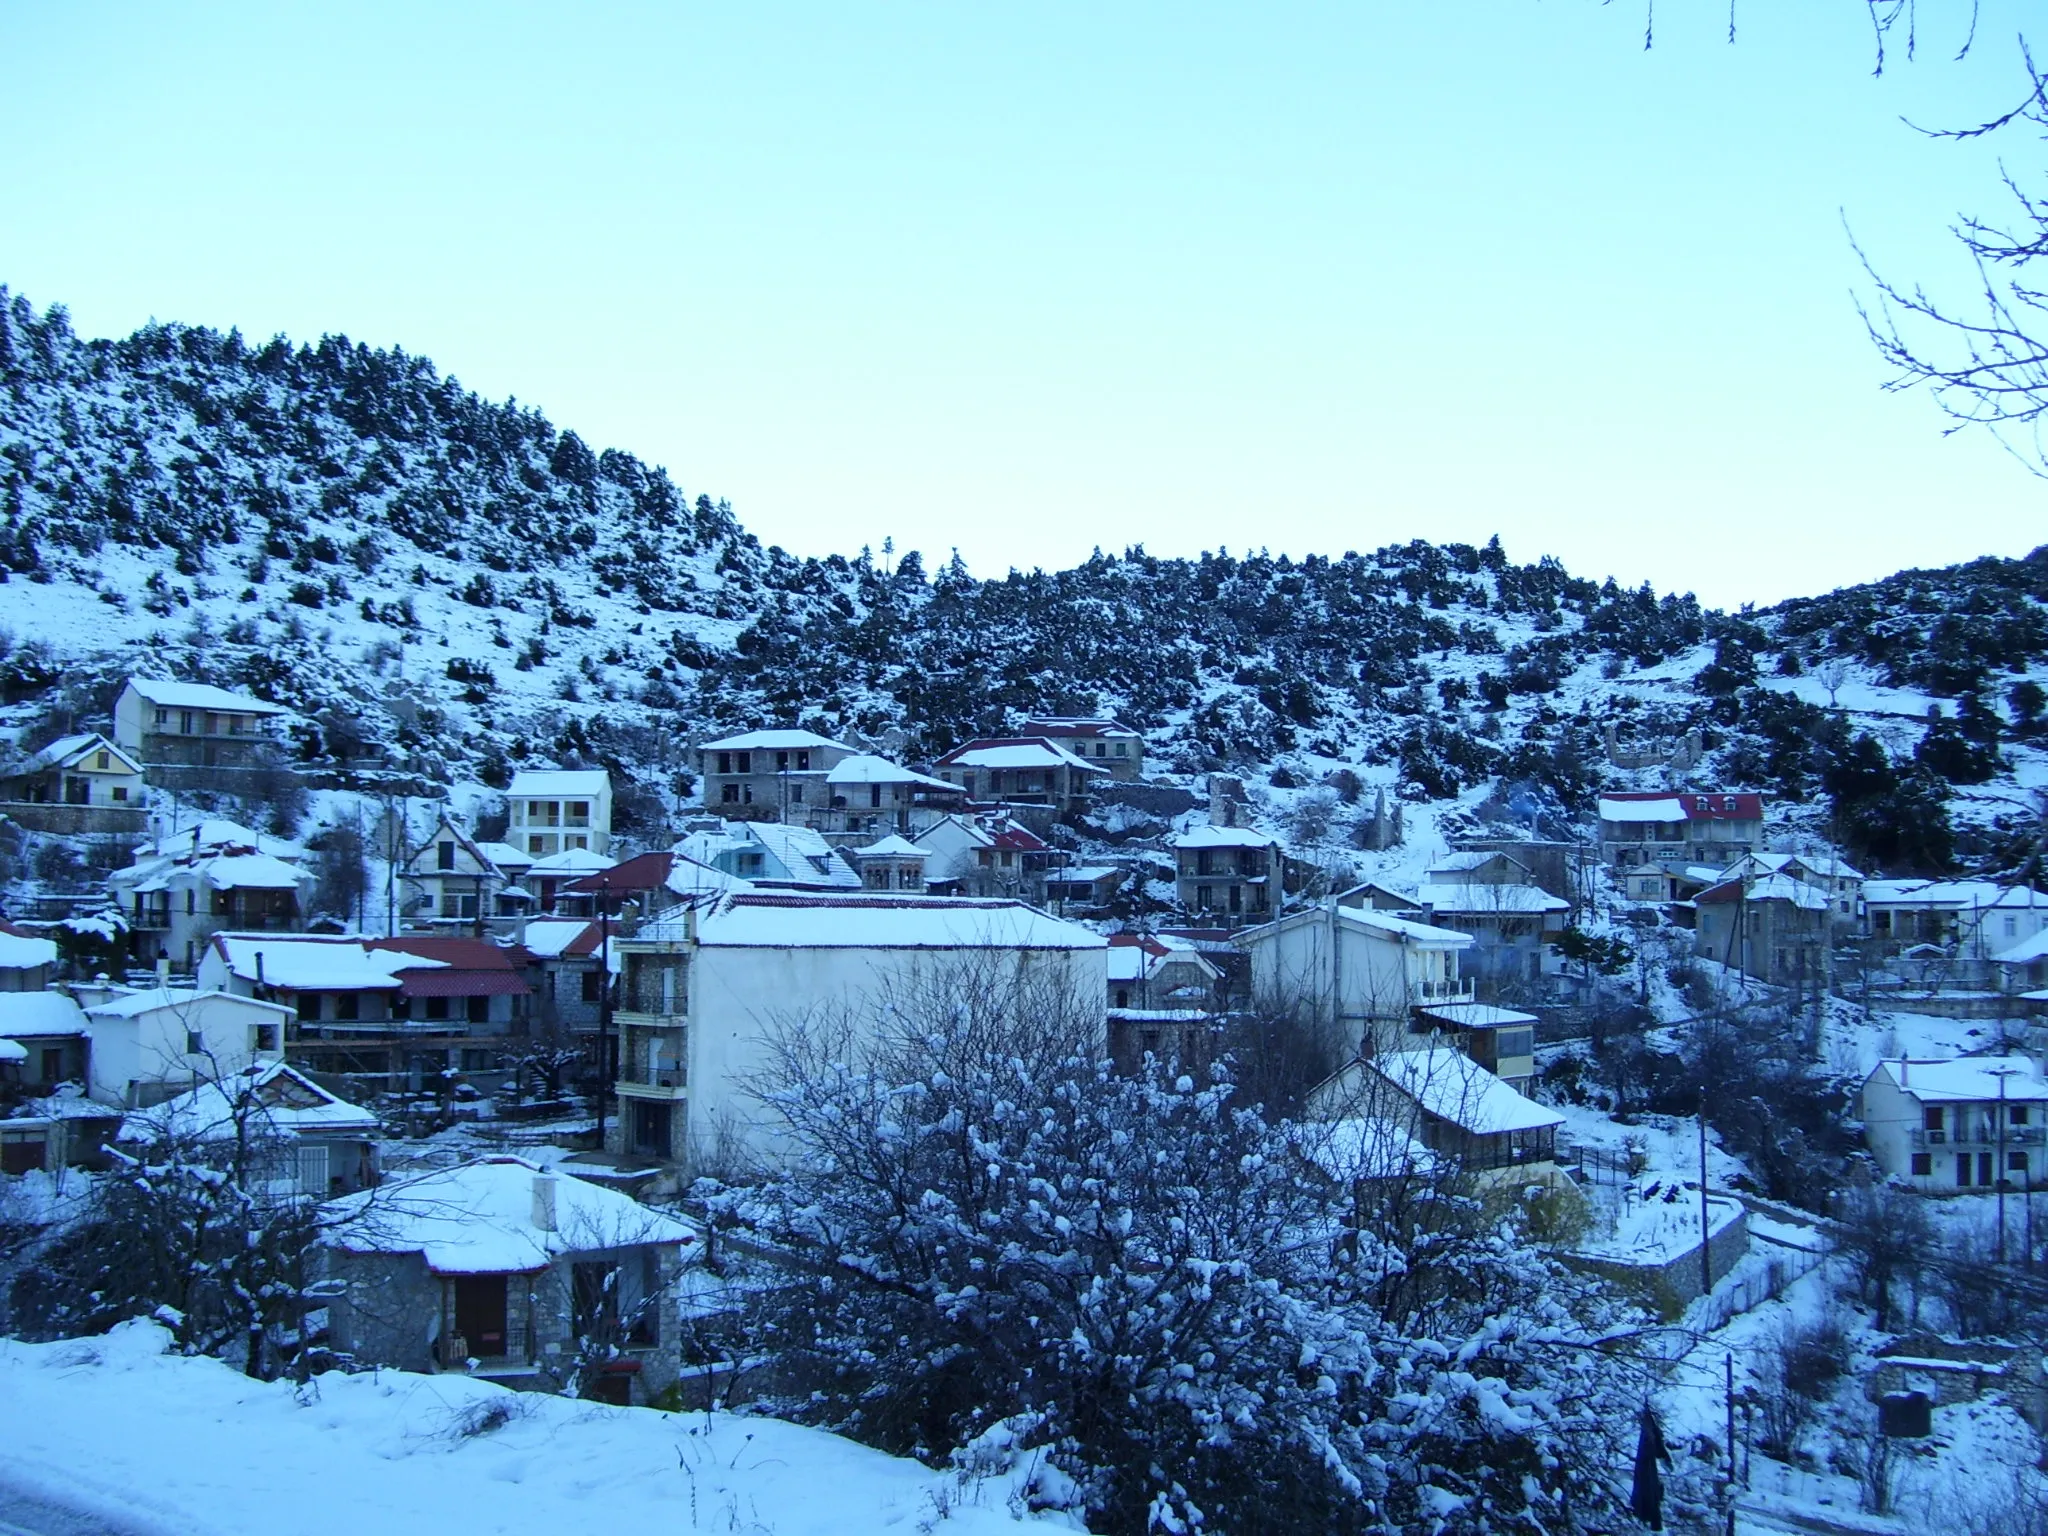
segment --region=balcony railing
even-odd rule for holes
[[[621,1067],[619,1081],[626,1084],[671,1089],[680,1089],[687,1087],[687,1069],[681,1065],[644,1066],[626,1065]]]
[[[1473,1001],[1474,996],[1473,984],[1470,980],[1447,981],[1426,981],[1414,983],[1414,1001],[1421,1004],[1435,1004]]]
[[[1995,1148],[2002,1139],[1994,1127],[1980,1125],[1953,1129],[1914,1129],[1911,1133],[1911,1145],[1917,1148],[1948,1146],[1966,1146],[1989,1149]],[[2018,1148],[2042,1145],[2048,1128],[2032,1126],[2015,1126],[2005,1130],[2002,1140],[2007,1146]]]

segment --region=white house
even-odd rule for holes
[[[1143,779],[1143,736],[1110,717],[1061,717],[1049,716],[1028,718],[1018,729],[1019,736],[1045,738],[1108,771],[1117,782],[1129,782]]]
[[[479,843],[450,815],[442,813],[433,832],[404,865],[401,874],[411,894],[406,906],[407,917],[432,925],[456,926],[475,925],[481,918],[522,916],[532,903],[529,894],[514,884],[515,878],[531,869],[534,859],[504,845]],[[492,856],[491,848],[500,848],[513,855],[515,871],[503,869]]]
[[[1863,883],[1863,903],[1871,937],[1893,945],[1934,944],[1953,947],[1958,959],[1985,962],[2048,929],[2048,894],[2024,886],[2002,887],[1990,881],[1870,880]]]
[[[1332,903],[1239,933],[1234,942],[1251,955],[1253,996],[1261,1006],[1305,1009],[1311,1017],[1336,1031],[1346,1048],[1368,1055],[1398,1048],[1417,1025],[1416,1010],[1429,1005],[1473,1002],[1472,982],[1460,975],[1461,957],[1476,943],[1470,935],[1369,908]]]
[[[124,1118],[117,1140],[140,1148],[169,1141],[203,1156],[208,1148],[239,1142],[253,1150],[253,1172],[269,1195],[329,1197],[376,1185],[378,1120],[373,1112],[343,1100],[281,1061],[268,1061],[217,1077],[162,1103],[132,1111]]]
[[[613,792],[607,770],[528,770],[515,773],[507,792],[509,815],[508,841],[536,860],[570,850],[586,850],[603,856],[610,848]]]
[[[0,991],[0,1101],[33,1095],[49,1095],[65,1082],[85,1082],[88,1069],[89,1044],[86,1020],[75,999],[61,991]]]
[[[131,952],[139,962],[167,958],[190,972],[210,935],[223,930],[287,932],[301,930],[316,880],[311,873],[279,856],[277,850],[291,847],[230,822],[207,819],[139,850],[134,863],[109,875],[107,889],[129,923]]]
[[[2019,1056],[1935,1060],[1885,1059],[1872,1069],[1861,1090],[1861,1114],[1870,1151],[1888,1175],[1923,1193],[1940,1194],[1995,1189],[2002,1180],[2007,1188],[2024,1191],[2043,1175],[2042,1144],[2048,1121],[2048,1083],[2032,1060]]]
[[[1612,867],[1628,869],[1650,864],[1673,870],[1694,864],[1720,870],[1762,847],[1764,804],[1758,793],[1614,792],[1602,796],[1598,803],[1602,859]]]
[[[0,801],[8,802],[10,817],[33,829],[59,833],[141,833],[145,819],[145,777],[140,759],[97,732],[68,735],[47,744],[25,762],[0,777]]]
[[[782,1026],[825,1015],[862,1018],[885,998],[927,987],[1030,979],[1101,1025],[1106,1012],[1106,941],[1099,935],[1015,902],[852,894],[816,895],[758,892],[726,896],[704,910],[643,924],[633,935],[615,940],[622,966],[616,1021],[620,1028],[619,1115],[611,1150],[679,1162],[693,1170],[771,1162],[783,1151],[771,1116],[750,1089],[770,1063],[770,1038]]]
[[[289,1006],[222,991],[158,988],[139,990],[112,988],[82,991],[85,1021],[90,1038],[90,1095],[104,1103],[133,1107],[155,1104],[209,1081],[229,1079],[254,1064],[282,1060]]]
[[[209,768],[231,770],[252,768],[262,763],[272,742],[270,723],[286,712],[281,706],[210,685],[130,677],[114,706],[114,743],[145,766],[159,782],[167,782],[163,769],[183,770],[181,780],[197,782],[190,770]]]
[[[826,772],[824,804],[809,807],[804,820],[815,829],[831,834],[869,834],[888,830],[907,837],[921,831],[945,815],[963,809],[968,798],[965,790],[942,779],[922,774],[873,754],[850,754]]]
[[[1459,1051],[1441,1047],[1395,1051],[1351,1061],[1311,1091],[1307,1105],[1312,1116],[1329,1121],[1361,1121],[1394,1127],[1427,1150],[1439,1164],[1448,1164],[1486,1181],[1557,1182],[1563,1177],[1555,1162],[1557,1129],[1565,1122],[1562,1114],[1532,1101]]]

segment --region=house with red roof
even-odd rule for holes
[[[1601,795],[1598,806],[1602,860],[1615,869],[1638,870],[1647,865],[1679,872],[1692,865],[1722,871],[1763,848],[1764,797],[1755,792],[1659,792],[1612,792]]]

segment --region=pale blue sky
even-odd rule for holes
[[[83,333],[122,334],[152,316],[310,339],[326,329],[427,354],[475,389],[537,403],[559,424],[665,464],[685,490],[726,496],[760,537],[807,554],[895,540],[940,559],[956,545],[978,574],[1083,559],[1091,548],[1341,550],[1412,538],[1504,540],[1512,554],[1736,604],[1820,590],[1908,565],[2024,551],[2048,536],[2043,487],[1985,438],[1946,438],[1929,402],[1888,396],[1849,299],[1859,277],[1841,220],[1901,274],[1965,280],[1940,231],[1960,207],[1997,207],[1989,156],[1918,140],[1897,115],[1956,120],[2003,106],[2020,84],[2008,44],[2027,8],[1988,0],[1978,57],[1956,66],[1938,49],[1874,82],[1863,0],[1743,5],[1741,43],[1725,46],[1726,5],[1664,1],[1647,55],[1635,0],[1452,0],[1275,6],[871,6],[36,5],[0,0],[1,279],[37,302],[65,301]]]

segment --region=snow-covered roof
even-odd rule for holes
[[[576,796],[602,796],[610,792],[610,780],[607,770],[544,770],[528,769],[515,774],[507,791],[509,798]]]
[[[1942,1060],[1882,1059],[1873,1070],[1872,1077],[1883,1074],[1903,1092],[1924,1102],[1994,1102],[2002,1096],[2009,1101],[2048,1102],[2048,1083],[2031,1060],[2024,1056],[1955,1058]]]
[[[143,854],[187,856],[197,852],[230,847],[246,848],[274,854],[292,850],[293,845],[279,839],[266,836],[241,824],[222,818],[208,817],[188,826],[163,834],[155,843],[146,845],[138,853],[138,862]]]
[[[217,890],[244,889],[266,889],[295,890],[302,884],[311,884],[314,878],[308,873],[269,855],[257,853],[221,856],[212,860],[204,866],[204,877],[208,886]]]
[[[574,878],[598,873],[615,867],[615,862],[586,848],[571,848],[534,860],[527,871],[530,875],[554,878]]]
[[[516,1157],[492,1157],[336,1199],[325,1208],[334,1224],[323,1238],[330,1245],[356,1253],[420,1254],[431,1271],[445,1275],[536,1272],[567,1254],[650,1244],[695,1243],[698,1230],[682,1221],[643,1205],[624,1194],[572,1177],[562,1177]],[[535,1219],[551,1191],[553,1225],[541,1226]]]
[[[704,743],[698,750],[752,751],[836,749],[845,750],[841,744],[819,734],[800,729],[759,729]]]
[[[1429,873],[1461,873],[1482,867],[1498,858],[1520,865],[1522,861],[1503,851],[1487,850],[1467,850],[1450,853],[1432,863],[1429,867]]]
[[[1991,908],[2048,909],[2048,894],[2024,886],[2002,887],[1990,881],[1942,881],[1910,880],[1870,880],[1865,883],[1864,896],[1867,903],[1957,910]]]
[[[1827,892],[1798,880],[1787,874],[1777,873],[1752,881],[1747,890],[1748,899],[1754,901],[1784,900],[1803,910],[1826,911],[1831,907],[1831,898]]]
[[[1828,879],[1861,880],[1866,878],[1838,856],[1831,854],[1818,854],[1771,852],[1759,852],[1747,855],[1747,861],[1768,872],[1784,872],[1795,866],[1819,877]]]
[[[832,768],[826,776],[827,784],[913,784],[960,794],[960,787],[943,780],[919,773],[876,755],[856,754],[846,758]]]
[[[67,994],[53,991],[25,991],[21,992],[0,992],[0,1038],[23,1038],[43,1036],[82,1035],[88,1032],[87,1020],[76,1001]]]
[[[1141,947],[1133,946],[1111,945],[1108,949],[1106,958],[1108,979],[1112,982],[1134,982],[1143,980],[1149,958]]]
[[[1533,885],[1461,882],[1457,883],[1426,883],[1418,889],[1418,902],[1437,913],[1526,915],[1568,910],[1570,903]]]
[[[521,934],[521,943],[528,952],[539,959],[558,959],[573,948],[578,952],[587,954],[595,951],[596,941],[578,943],[586,933],[595,934],[599,926],[595,920],[582,918],[562,918],[542,917],[528,920]]]
[[[56,964],[59,954],[56,942],[0,921],[0,969],[9,970],[33,969]]]
[[[128,991],[91,1006],[85,1010],[88,1017],[98,1019],[132,1018],[163,1009],[182,1009],[203,1001],[225,999],[233,1006],[249,1008],[288,1017],[295,1011],[285,1005],[214,990],[204,991],[186,988],[153,987]]]
[[[1456,1050],[1440,1048],[1386,1053],[1363,1064],[1432,1114],[1474,1134],[1493,1134],[1540,1129],[1564,1124],[1564,1116],[1523,1096],[1485,1068]]]
[[[210,685],[131,677],[127,685],[154,706],[262,715],[279,715],[286,711],[280,706]]]
[[[1292,1127],[1293,1140],[1300,1152],[1330,1177],[1343,1181],[1393,1178],[1436,1167],[1436,1156],[1402,1126],[1384,1118],[1360,1115],[1325,1121],[1305,1120]]]
[[[1489,1004],[1472,1002],[1427,1005],[1418,1010],[1426,1016],[1459,1028],[1497,1028],[1537,1024],[1537,1016],[1516,1010]]]
[[[1279,840],[1272,835],[1249,828],[1205,826],[1180,834],[1173,839],[1172,846],[1177,849],[1230,848],[1268,848],[1277,846]]]
[[[130,1112],[123,1120],[118,1140],[143,1143],[163,1139],[217,1141],[233,1139],[239,1132],[304,1135],[336,1133],[374,1134],[379,1123],[374,1113],[339,1098],[286,1064],[276,1061],[249,1067],[218,1082],[208,1082],[154,1107]]]
[[[1124,872],[1115,866],[1078,866],[1048,872],[1047,878],[1050,883],[1093,883],[1106,878],[1119,876]]]
[[[1994,962],[2005,964],[2024,964],[2043,959],[2048,959],[2048,926],[2032,937],[1993,955]]]
[[[1080,758],[1052,741],[1041,738],[1020,738],[970,742],[945,755],[939,762],[944,766],[995,769],[1025,769],[1066,767],[1091,773],[1105,773],[1106,769]]]
[[[103,751],[120,760],[129,772],[142,773],[142,764],[103,735],[94,731],[65,736],[49,743],[30,758],[21,771],[34,773],[57,767],[69,766],[92,752]]]
[[[1599,818],[1604,821],[1618,823],[1675,823],[1687,820],[1683,803],[1675,796],[1651,800],[1617,800],[1601,797],[1598,807]]]
[[[296,991],[395,990],[400,986],[396,972],[440,966],[446,962],[394,950],[371,950],[360,939],[246,934],[216,934],[210,942],[236,977],[251,983],[261,979],[264,984]]]
[[[820,833],[812,829],[779,823],[754,822],[741,824],[746,837],[768,851],[783,867],[790,879],[804,884],[856,889],[860,886],[860,875],[836,854]]]
[[[1461,949],[1470,947],[1476,943],[1473,936],[1447,928],[1403,918],[1378,910],[1345,907],[1338,910],[1340,918],[1352,926],[1375,930],[1389,937],[1426,948]]]
[[[755,889],[752,882],[730,874],[678,852],[665,882],[666,889],[679,896],[700,897]]]
[[[698,941],[706,946],[781,948],[880,948],[899,949],[1012,948],[1078,950],[1107,948],[1104,937],[1015,901],[881,895],[762,893],[726,897],[698,922]]]
[[[855,850],[856,857],[866,858],[913,858],[921,860],[930,857],[930,850],[918,847],[899,835],[891,834],[874,843]]]
[[[478,852],[499,870],[507,873],[522,872],[530,868],[534,861],[531,855],[508,843],[500,842],[479,842],[474,845]]]

